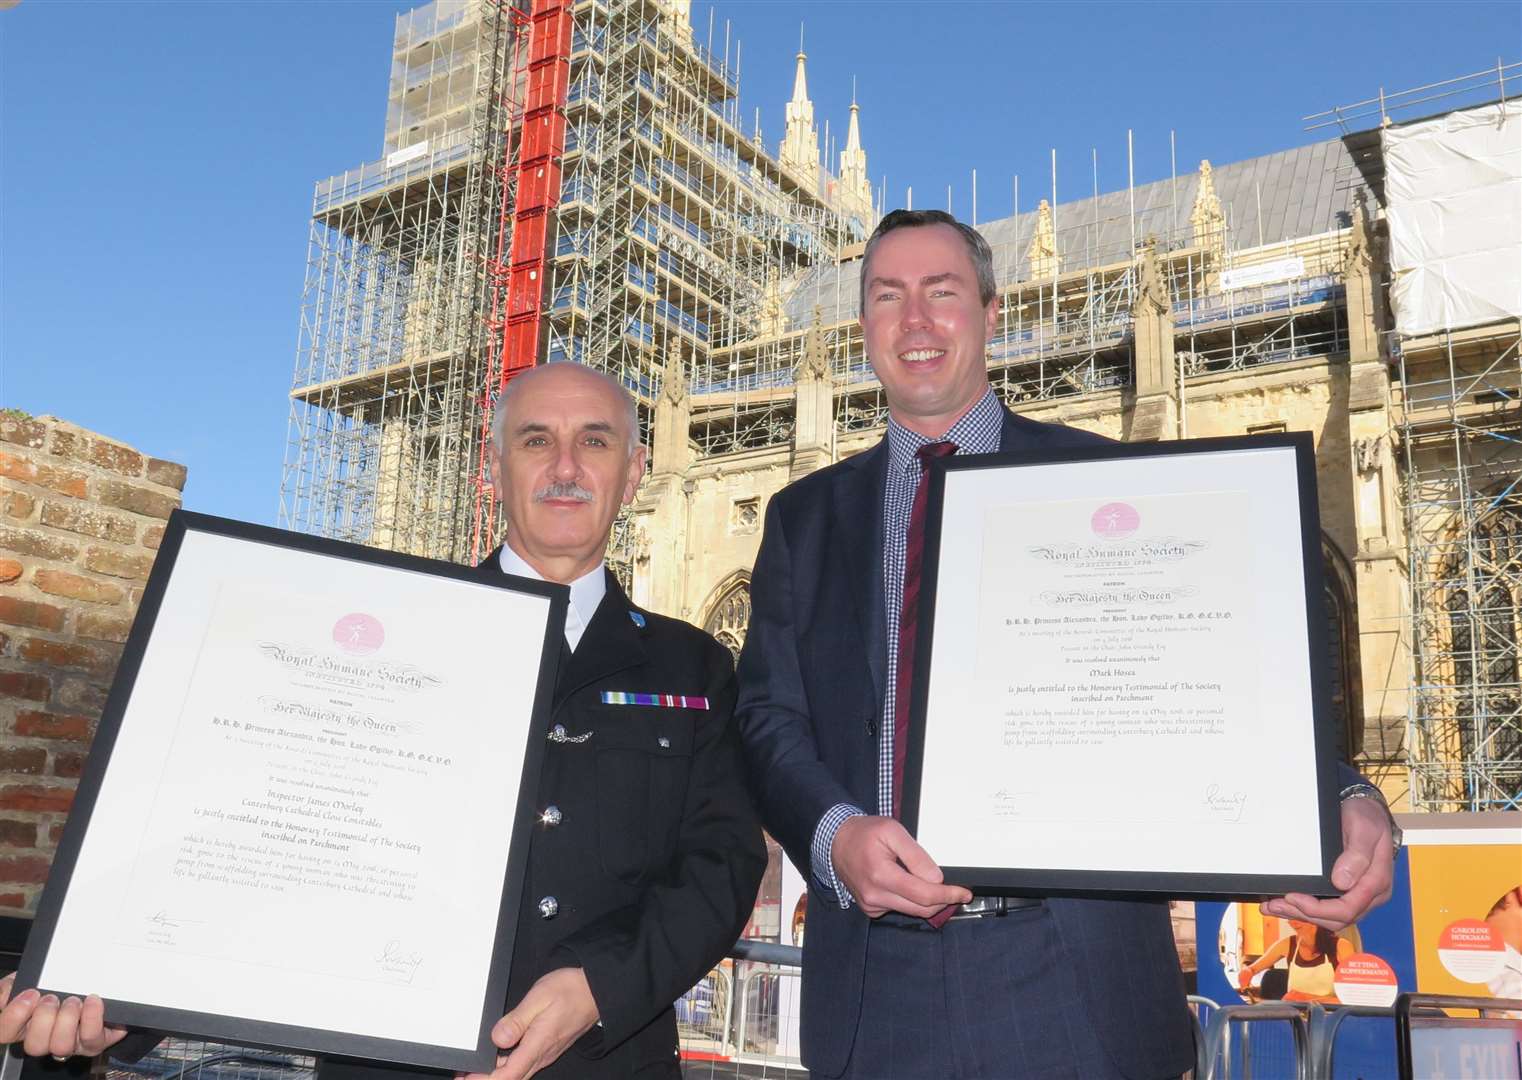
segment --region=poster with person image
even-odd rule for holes
[[[1418,985],[1423,992],[1522,999],[1522,812],[1422,816],[1407,831],[1406,842],[1411,871],[1412,918]]]
[[[1263,912],[1257,903],[1228,904],[1217,931],[1217,948],[1223,972],[1243,1001],[1253,1003],[1269,1001],[1312,1002],[1329,1005],[1346,1004],[1391,1005],[1397,994],[1397,980],[1392,966],[1377,954],[1364,951],[1362,935],[1356,925],[1335,933],[1307,921],[1280,918]]]

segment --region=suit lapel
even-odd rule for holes
[[[882,553],[882,505],[888,455],[885,438],[873,449],[847,460],[851,467],[840,470],[834,479],[834,533],[847,568],[847,575],[862,639],[867,644],[867,661],[878,702],[884,699],[886,673],[886,618],[883,594]]]
[[[555,693],[555,709],[577,691],[614,673],[643,664],[646,659],[646,651],[638,629],[630,617],[630,607],[627,597],[611,572],[605,571],[607,578],[606,592],[569,661],[562,666]]]

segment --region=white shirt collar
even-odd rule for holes
[[[584,632],[604,597],[606,590],[604,563],[600,561],[592,570],[570,583],[570,601],[566,613],[565,634],[568,647],[574,652]],[[542,575],[505,543],[502,545],[499,563],[504,573],[545,581]]]

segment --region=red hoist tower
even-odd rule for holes
[[[479,560],[490,546],[495,501],[486,466],[492,402],[511,379],[536,364],[546,285],[546,253],[552,219],[561,189],[561,163],[565,147],[567,102],[572,34],[572,4],[566,0],[532,0],[527,22],[529,52],[521,126],[515,149],[511,131],[506,140],[499,187],[502,193],[495,245],[486,269],[494,284],[488,336],[489,364],[482,405],[481,456],[478,472],[471,559]],[[514,6],[510,13],[520,33],[525,16]],[[504,245],[510,235],[510,247],[504,255]],[[520,75],[515,69],[512,78],[516,85]],[[505,183],[515,173],[515,184]]]

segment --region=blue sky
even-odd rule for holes
[[[276,518],[313,182],[379,156],[394,14],[413,5],[385,0],[338,2],[23,2],[0,14],[0,405],[63,417],[189,467],[186,507],[271,524]],[[873,183],[886,175],[891,206],[913,185],[916,206],[944,206],[949,183],[957,212],[971,212],[970,171],[978,169],[980,220],[1009,214],[1013,175],[1021,175],[1021,209],[1028,209],[1049,185],[1049,150],[1057,149],[1061,197],[1085,195],[1092,184],[1090,148],[1098,151],[1101,190],[1124,186],[1126,131],[1134,128],[1138,182],[1169,175],[1169,130],[1175,131],[1181,172],[1205,157],[1221,164],[1327,137],[1303,133],[1300,117],[1329,107],[1469,72],[1522,54],[1522,5],[1508,3],[1008,3],[725,0],[692,5],[700,42],[713,6],[718,50],[728,20],[732,57],[738,43],[746,118],[760,105],[763,134],[776,147],[802,20],[817,123],[843,139],[854,73]]]

